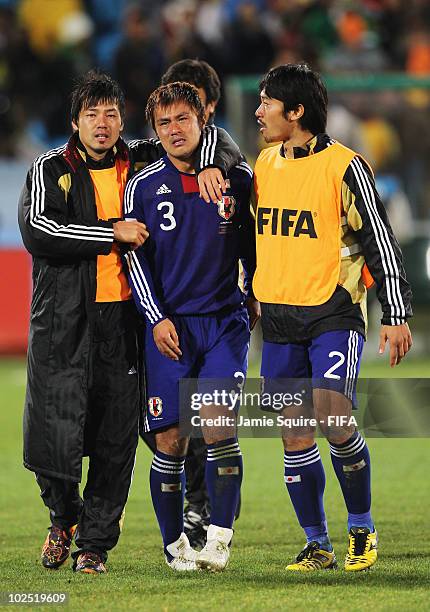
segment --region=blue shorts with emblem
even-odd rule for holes
[[[179,339],[179,345],[183,355],[177,362],[162,355],[158,350],[153,339],[152,329],[147,328],[145,334],[145,363],[147,394],[147,403],[144,419],[144,431],[152,431],[170,426],[179,422],[180,412],[179,381],[185,378],[202,379],[202,392],[211,392],[215,387],[210,388],[210,379],[224,383],[229,380],[229,386],[237,387],[239,383],[243,383],[246,376],[250,334],[248,316],[245,308],[241,307],[227,314],[220,314],[168,317],[174,323]]]
[[[341,393],[350,399],[354,407],[356,407],[356,387],[364,341],[363,335],[355,331],[343,330],[324,332],[317,337],[306,342],[298,344],[293,343],[281,344],[263,342],[261,373],[266,382],[264,390],[270,393],[285,391],[294,393],[307,386],[332,390]]]

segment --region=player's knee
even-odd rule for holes
[[[157,450],[172,456],[179,457],[186,455],[188,446],[188,438],[181,436],[178,427],[175,426],[162,432],[158,432],[156,435],[156,440]]]
[[[343,427],[341,428],[329,428],[325,431],[323,431],[324,434],[329,443],[338,445],[343,444],[349,440],[355,431],[355,427]]]
[[[213,428],[206,428],[204,432],[204,440],[207,445],[220,443],[224,441],[236,437],[236,429],[234,428],[224,427],[219,429]]]
[[[283,444],[284,446],[284,450],[292,452],[297,451],[302,451],[307,449],[311,447],[315,442],[314,436],[310,436],[303,437],[296,437],[294,436],[282,437]]]

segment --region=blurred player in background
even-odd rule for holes
[[[238,286],[238,265],[240,257],[245,271],[245,290],[249,291],[255,266],[254,224],[249,205],[252,171],[241,164],[228,173],[229,189],[217,206],[208,206],[199,195],[199,188],[193,171],[200,135],[205,119],[204,110],[197,89],[190,84],[175,82],[158,88],[148,99],[146,114],[167,153],[161,160],[137,174],[128,184],[125,195],[125,211],[128,218],[146,219],[151,237],[147,248],[129,252],[126,256],[129,268],[129,278],[137,306],[146,319],[145,352],[148,404],[144,421],[145,431],[154,431],[157,449],[151,466],[150,481],[152,498],[163,540],[165,558],[170,567],[177,571],[203,569],[222,571],[228,563],[233,521],[237,506],[242,478],[242,458],[234,424],[219,428],[202,428],[207,446],[206,481],[210,503],[210,518],[206,545],[200,553],[193,550],[184,531],[183,507],[185,488],[184,464],[189,439],[180,432],[179,380],[183,378],[229,379],[229,388],[246,375],[249,333],[259,315],[259,306],[250,293],[246,299],[250,321],[244,303],[245,298]],[[201,409],[200,416],[235,415],[228,406],[212,405]]]
[[[125,142],[120,138],[124,115],[124,96],[117,83],[105,74],[90,70],[73,90],[71,115],[74,133],[67,144],[37,158],[29,173],[20,199],[19,222],[24,244],[33,257],[33,288],[28,359],[28,379],[24,423],[24,464],[36,473],[43,501],[49,509],[52,523],[42,551],[42,564],[54,570],[67,560],[77,524],[74,570],[86,573],[104,573],[107,553],[117,542],[130,483],[138,435],[139,398],[136,314],[126,277],[122,270],[119,245],[136,248],[144,242],[148,234],[143,223],[122,221],[122,200],[126,181],[133,170],[159,158],[165,152],[155,140]],[[226,168],[237,159],[238,148],[223,131],[213,128],[203,134],[202,145],[208,156],[196,156],[196,171],[209,164]],[[218,185],[223,182],[221,169],[214,167],[200,173],[199,180]],[[83,454],[90,456],[88,477],[82,500],[79,494]],[[226,138],[227,145],[218,157],[213,150],[213,141]]]
[[[193,85],[197,88],[201,102],[204,108],[205,124],[213,124],[217,105],[220,98],[221,90],[221,83],[218,75],[212,66],[203,60],[193,59],[185,59],[177,62],[170,66],[162,77],[161,82],[163,85],[177,81],[186,82]]]
[[[413,344],[406,319],[412,315],[410,286],[406,280],[400,250],[377,192],[371,168],[360,156],[332,139],[325,133],[327,112],[327,92],[318,75],[304,65],[287,64],[270,70],[260,84],[261,103],[255,114],[263,137],[267,143],[282,142],[261,152],[255,167],[255,185],[257,200],[257,267],[253,287],[262,307],[263,349],[261,372],[264,379],[312,379],[313,409],[330,446],[331,460],[342,490],[348,512],[349,547],[345,562],[346,571],[362,570],[374,564],[377,557],[377,534],[371,514],[370,459],[366,442],[352,424],[330,427],[330,416],[350,416],[366,331],[366,285],[373,276],[383,314],[380,335],[380,354],[389,343],[391,366],[398,365]],[[336,567],[336,559],[328,534],[323,503],[325,476],[317,445],[314,440],[315,431],[298,432],[283,430],[285,482],[300,524],[305,531],[307,544],[294,563],[287,566],[288,571],[309,571]],[[285,416],[292,415],[292,409],[284,409]]]

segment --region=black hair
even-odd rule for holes
[[[181,81],[189,83],[204,90],[206,94],[207,103],[218,102],[221,90],[221,84],[218,75],[212,66],[205,61],[196,59],[185,59],[177,62],[170,66],[162,77],[161,82],[164,85],[172,82]]]
[[[80,77],[76,82],[71,95],[71,118],[74,123],[77,123],[80,114],[82,110],[95,106],[101,103],[112,103],[117,104],[121,118],[124,119],[125,111],[125,99],[124,94],[119,84],[108,74],[96,69],[92,69]]]
[[[150,96],[146,106],[145,113],[147,120],[155,130],[155,109],[159,107],[166,108],[178,102],[183,102],[189,105],[192,110],[196,113],[200,125],[204,126],[204,108],[199,96],[197,88],[195,86],[185,82],[175,82],[159,86]]]
[[[263,78],[259,86],[260,93],[264,90],[267,97],[282,101],[284,105],[284,115],[286,116],[289,111],[294,110],[301,104],[304,108],[304,114],[299,120],[299,126],[315,135],[326,131],[328,98],[326,88],[321,80],[320,75],[310,69],[308,65],[304,64],[286,64],[271,69]]]

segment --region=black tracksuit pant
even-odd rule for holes
[[[85,454],[89,456],[89,466],[87,480],[81,500],[77,483],[36,475],[43,501],[49,509],[52,523],[64,529],[78,523],[75,541],[80,551],[74,552],[75,557],[83,551],[96,552],[106,561],[108,551],[116,545],[120,534],[122,516],[129,492],[138,440],[139,394],[137,336],[137,319],[133,302],[119,302],[106,304],[95,304],[96,312],[91,350],[87,413],[85,431]]]

